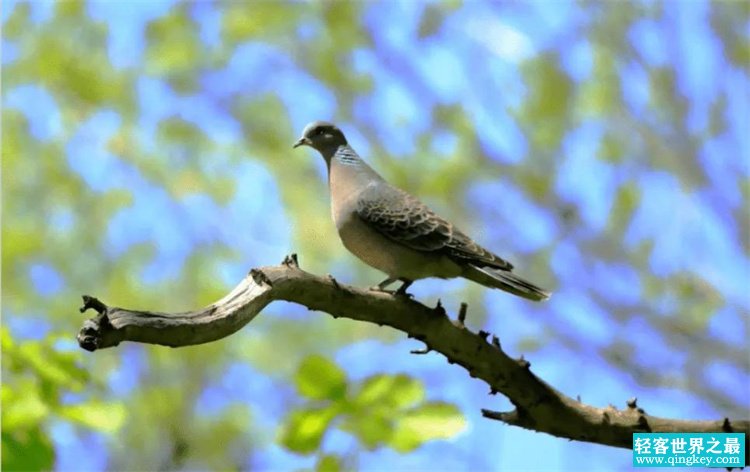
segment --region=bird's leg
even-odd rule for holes
[[[390,292],[392,291],[386,290],[386,288],[389,284],[390,285],[400,279],[389,277],[388,277],[377,285],[370,288],[370,290],[377,291],[386,292]]]
[[[401,296],[405,296],[410,298],[414,297],[412,295],[407,293],[406,291],[409,286],[414,282],[413,280],[405,279],[398,279],[404,283],[396,290],[395,295]]]

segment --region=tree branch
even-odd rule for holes
[[[631,449],[633,432],[745,432],[746,443],[750,437],[750,421],[724,419],[712,421],[695,421],[661,418],[649,415],[631,399],[622,411],[614,407],[598,408],[584,404],[561,393],[536,376],[525,359],[513,359],[504,352],[495,336],[488,342],[489,333],[482,331],[475,333],[463,326],[467,308],[462,307],[458,321],[449,319],[441,304],[431,308],[406,297],[341,285],[331,277],[318,277],[299,269],[295,256],[289,256],[280,266],[266,267],[251,270],[248,276],[224,298],[201,310],[179,313],[164,313],[109,307],[95,298],[85,296],[82,311],[92,308],[98,312],[97,316],[85,322],[78,335],[79,346],[90,351],[116,346],[123,340],[177,347],[211,342],[230,335],[252,320],[267,305],[276,300],[293,302],[340,317],[390,326],[425,344],[425,348],[417,353],[433,350],[443,354],[450,364],[462,365],[472,377],[482,379],[490,388],[490,393],[503,393],[516,407],[510,412],[481,411],[485,417],[559,437]]]

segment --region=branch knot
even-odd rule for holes
[[[249,274],[252,278],[255,283],[259,285],[265,285],[272,286],[273,284],[269,278],[262,270],[254,268],[250,270]]]

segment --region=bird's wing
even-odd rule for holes
[[[416,198],[401,190],[384,183],[379,183],[363,189],[358,199],[356,212],[361,219],[375,230],[396,242],[420,251],[446,255],[457,261],[494,267],[505,270],[511,270],[513,265],[481,247],[447,221],[440,217]]]

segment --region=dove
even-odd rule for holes
[[[386,274],[387,278],[372,289],[388,292],[387,287],[398,281],[403,283],[393,294],[408,295],[406,290],[416,280],[433,277],[445,279],[463,277],[487,287],[499,289],[529,300],[540,301],[549,299],[550,293],[513,273],[513,265],[478,244],[448,221],[438,215],[415,197],[390,184],[363,160],[348,143],[342,131],[336,125],[323,121],[316,121],[307,125],[293,147],[307,146],[321,153],[327,166],[332,218],[343,245],[353,254],[368,265]]]

